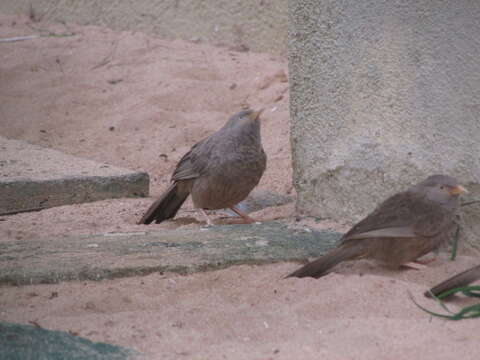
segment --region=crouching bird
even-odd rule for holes
[[[377,260],[392,268],[397,268],[439,248],[441,244],[450,239],[453,235],[457,227],[456,220],[456,212],[459,206],[459,195],[467,191],[454,177],[443,175],[432,175],[422,182],[411,187],[406,191],[393,195],[378,206],[372,213],[355,225],[344,235],[338,247],[290,274],[286,277],[309,277],[318,278],[328,273],[330,269],[342,261],[365,258]]]
[[[244,200],[260,180],[266,167],[266,155],[261,144],[260,121],[260,115],[263,110],[255,111],[249,109],[240,112],[232,116],[222,128],[205,139],[195,144],[181,159],[177,165],[171,178],[172,184],[150,207],[138,223],[143,224],[149,224],[154,221],[158,223],[173,218],[189,195],[191,195],[195,207],[200,209],[206,218],[208,226],[213,224],[204,210],[211,210],[229,208],[240,216],[249,224],[255,221],[234,206]]]

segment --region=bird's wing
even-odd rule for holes
[[[415,233],[425,237],[432,237],[444,232],[453,229],[457,226],[457,223],[454,216],[455,212],[450,210],[445,209],[438,205],[434,204],[428,204],[430,205],[425,207],[425,211],[418,217],[414,225],[414,229]]]
[[[386,238],[391,237],[412,238],[416,236],[423,236],[427,237],[434,236],[443,230],[443,224],[445,224],[449,213],[445,211],[438,205],[427,201],[419,195],[411,192],[402,192],[391,197],[381,204],[369,215],[357,224],[343,237],[343,242],[347,241],[370,238]]]
[[[202,174],[208,163],[208,146],[206,146],[209,138],[207,138],[202,140],[197,143],[181,158],[174,171],[170,180],[175,181],[193,179],[198,177]]]
[[[412,238],[416,236],[416,235],[412,227],[408,226],[404,227],[395,227],[380,229],[369,231],[362,233],[352,234],[348,236],[349,240],[359,239],[378,238],[382,237],[383,238]]]

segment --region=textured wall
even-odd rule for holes
[[[337,219],[357,220],[373,209],[377,202],[431,173],[445,173],[457,176],[468,185],[480,181],[480,1],[406,0],[402,1],[354,0],[291,0],[289,6],[289,62],[294,180],[299,197],[298,208],[300,212]]]
[[[12,1],[0,0],[0,12],[13,13],[27,13],[30,3],[34,4],[35,13],[43,19],[51,21],[63,21],[106,26],[119,30],[138,30],[168,38],[199,39],[211,43],[222,43],[229,46],[243,44],[255,51],[266,51],[278,54],[286,54],[287,30],[287,0],[140,0],[16,0]]]

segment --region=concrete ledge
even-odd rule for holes
[[[223,268],[237,264],[259,264],[302,259],[319,256],[335,245],[341,234],[327,231],[321,232],[289,229],[286,225],[274,222],[249,225],[226,225],[200,230],[176,230],[148,233],[143,232],[104,234],[93,236],[78,236],[66,238],[52,238],[29,240],[12,240],[0,242],[0,284],[20,284],[54,283],[70,280],[98,280],[169,271],[183,273]],[[278,274],[280,278],[287,274]]]
[[[148,196],[149,182],[148,174],[115,167],[68,155],[55,150],[33,145],[22,141],[5,139],[0,137],[0,150],[2,155],[0,159],[0,214],[4,214],[35,210],[69,204],[89,202],[112,198],[127,197],[139,197]]]

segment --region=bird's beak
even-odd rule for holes
[[[260,110],[252,112],[251,116],[250,116],[253,121],[257,120],[261,114],[261,113],[266,109],[262,108]]]
[[[452,187],[449,192],[452,195],[459,195],[463,193],[468,193],[468,190],[462,186],[461,185],[457,185],[459,186]]]

